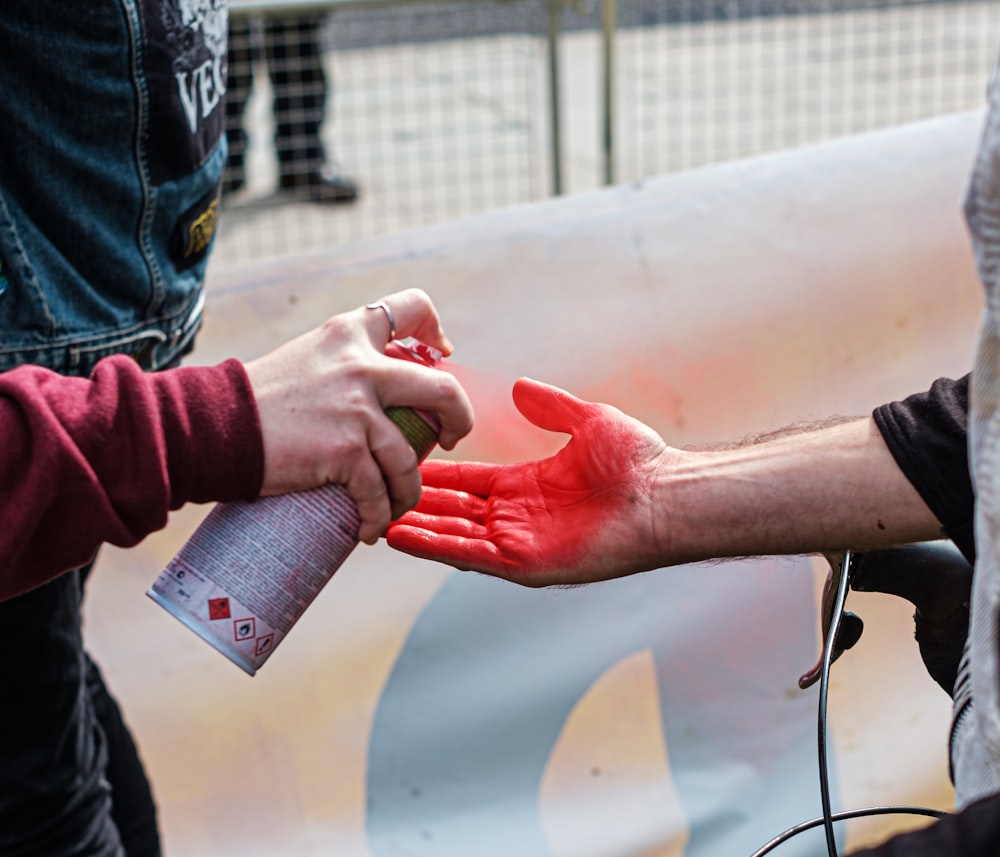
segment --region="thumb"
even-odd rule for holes
[[[515,382],[512,392],[514,403],[522,415],[533,424],[548,431],[570,434],[592,414],[596,406],[581,400],[560,388],[528,378],[520,378]]]

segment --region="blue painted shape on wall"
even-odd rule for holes
[[[651,650],[656,665],[662,720],[674,784],[690,828],[686,857],[734,857],[749,853],[786,828],[820,814],[816,753],[816,692],[799,692],[795,681],[815,660],[817,640],[813,579],[808,559],[765,558],[669,569],[574,589],[531,590],[477,575],[456,573],[449,577],[415,623],[382,694],[372,730],[367,787],[369,842],[374,857],[552,857],[539,817],[538,786],[567,717],[588,689],[618,661],[640,651]],[[782,847],[782,857],[823,854],[822,833],[811,832]]]

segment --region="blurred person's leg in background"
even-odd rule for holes
[[[263,50],[273,95],[274,145],[278,168],[278,188],[316,202],[346,203],[355,201],[360,196],[357,182],[344,174],[328,156],[321,137],[330,89],[323,59],[323,31],[326,15],[313,15],[292,17],[267,17],[263,22]],[[248,137],[244,124],[245,107],[251,90],[254,57],[253,34],[250,20],[234,20],[230,24],[229,69],[226,116],[227,138],[230,150],[224,192],[233,193],[245,186],[245,159]]]
[[[228,33],[228,67],[225,100],[225,129],[228,151],[223,177],[222,191],[225,196],[242,190],[246,183],[245,160],[248,143],[248,135],[244,127],[244,113],[252,88],[254,56],[251,20],[246,17],[232,17],[229,22]]]

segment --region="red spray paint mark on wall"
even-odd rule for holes
[[[514,406],[511,393],[515,378],[481,369],[466,366],[449,359],[438,365],[457,379],[469,396],[475,412],[475,425],[473,430],[447,458],[479,459],[497,462],[519,461],[551,455],[566,442],[565,435],[553,435],[529,424]]]

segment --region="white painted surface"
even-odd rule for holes
[[[134,551],[106,550],[90,593],[89,638],[137,733],[160,801],[167,853],[189,857],[270,855],[607,857],[676,855],[686,841],[693,857],[747,854],[783,827],[820,813],[814,749],[815,695],[797,692],[795,679],[816,659],[815,590],[823,571],[791,559],[668,570],[582,589],[535,592],[413,560],[381,546],[359,548],[256,678],[250,679],[142,594],[203,513],[189,508]],[[525,373],[622,408],[648,422],[675,444],[727,438],[829,413],[858,413],[969,369],[980,300],[959,208],[981,116],[972,113],[778,155],[542,203],[211,278],[206,325],[194,360],[252,357],[330,315],[407,286],[425,287],[439,307],[480,420],[459,454],[509,460],[543,452],[562,442],[523,427],[508,401],[511,382]],[[832,733],[842,807],[905,801],[949,806],[945,746],[949,702],[920,666],[906,604],[852,594],[851,605],[867,622],[863,640],[834,668]],[[868,835],[870,825],[852,828],[851,845]]]

